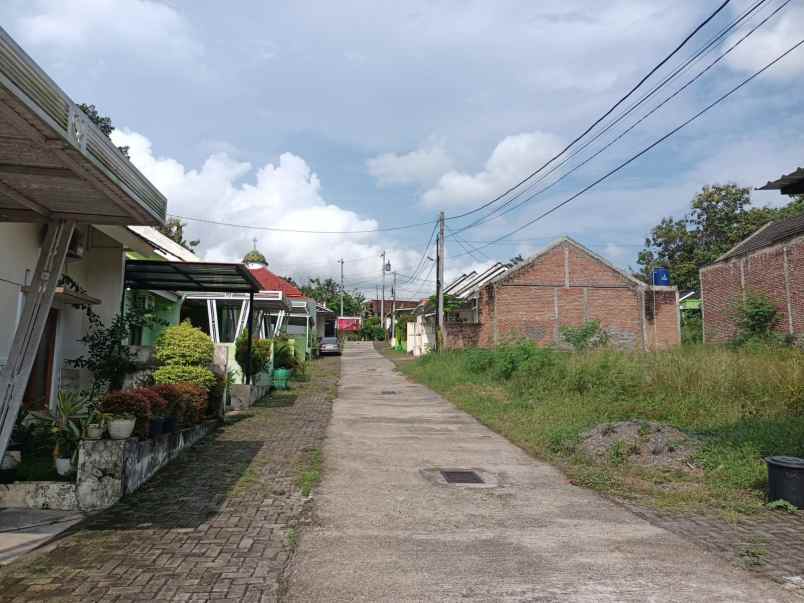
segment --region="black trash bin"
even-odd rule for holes
[[[773,456],[765,459],[768,466],[768,500],[771,502],[782,499],[800,508],[804,508],[804,459],[796,457],[782,456]]]

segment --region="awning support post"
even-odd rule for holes
[[[247,357],[246,380],[247,384],[252,384],[252,377],[251,373],[253,364],[252,359],[253,318],[254,295],[253,291],[249,293],[249,299],[247,331],[248,342],[247,345]]]
[[[17,326],[6,366],[0,372],[0,460],[4,457],[21,404],[52,304],[56,288],[61,276],[66,256],[75,226],[75,222],[59,220],[49,222],[46,236],[40,251],[30,288],[26,295],[20,320]]]

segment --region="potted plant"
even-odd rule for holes
[[[80,432],[77,426],[74,422],[68,422],[65,427],[59,426],[54,427],[56,446],[54,453],[56,470],[59,475],[63,477],[73,473],[74,469],[74,465],[73,461],[76,454],[80,437]]]
[[[55,443],[53,454],[57,472],[62,476],[67,475],[73,471],[73,460],[76,454],[82,431],[82,421],[86,420],[89,409],[89,401],[79,393],[66,391],[59,391],[57,395],[57,403],[54,415],[47,412],[32,412],[31,416],[36,420],[49,426]]]
[[[130,438],[133,432],[136,424],[136,417],[130,413],[121,413],[117,414],[113,414],[108,424],[108,428],[110,439],[119,440]]]
[[[145,399],[148,401],[150,413],[148,425],[148,435],[153,438],[161,435],[166,432],[165,427],[166,417],[168,414],[168,402],[154,388],[142,387],[130,391],[130,393]]]
[[[153,397],[145,393],[144,389],[137,390],[116,391],[106,394],[101,402],[101,411],[112,416],[108,426],[110,435],[113,439],[121,439],[125,437],[130,437],[131,433],[125,436],[121,436],[128,431],[128,424],[132,419],[134,423],[134,433],[140,437],[147,437],[151,415],[151,401]],[[113,436],[113,424],[115,433],[118,437]]]
[[[288,390],[288,380],[297,364],[294,351],[287,339],[276,339],[274,343],[274,355],[273,386],[277,389]]]
[[[90,413],[84,421],[82,427],[83,438],[89,440],[98,440],[102,438],[105,432],[109,416],[95,408]]]

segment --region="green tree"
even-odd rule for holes
[[[767,222],[804,212],[804,197],[799,196],[782,208],[756,207],[751,206],[750,189],[731,184],[706,186],[692,200],[690,212],[677,219],[670,217],[663,218],[651,231],[645,242],[645,248],[639,253],[637,262],[641,268],[641,277],[649,281],[652,269],[659,266],[669,268],[673,282],[681,289],[697,289],[699,285],[698,272],[700,268],[715,261],[718,257],[746,238]]]
[[[200,244],[200,240],[186,240],[184,234],[184,228],[188,225],[177,218],[169,216],[163,225],[157,226],[158,231],[186,249],[194,252],[196,247]]]
[[[323,280],[318,278],[310,278],[307,283],[301,287],[301,291],[308,297],[312,298],[328,307],[336,312],[340,312],[340,286],[338,282],[333,279],[329,278]],[[344,303],[343,313],[347,316],[357,316],[362,313],[363,305],[365,300],[364,296],[357,291],[344,291],[343,299]]]

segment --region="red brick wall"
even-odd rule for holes
[[[703,307],[705,342],[720,343],[730,341],[736,334],[734,307],[742,298],[744,292],[755,292],[764,294],[777,305],[781,319],[777,329],[784,333],[790,333],[790,318],[788,314],[788,301],[792,310],[793,333],[804,334],[804,276],[802,272],[804,265],[804,238],[787,244],[768,247],[743,257],[705,267],[700,272]],[[785,271],[785,253],[787,257],[787,271]]]
[[[445,326],[446,334],[446,347],[449,349],[461,349],[469,347],[478,347],[480,335],[481,324],[452,322],[448,321]]]
[[[607,265],[568,241],[555,247],[528,266],[512,272],[511,276],[481,290],[478,301],[479,328],[477,341],[479,345],[489,347],[514,338],[525,337],[544,345],[560,343],[559,333],[561,326],[579,326],[588,320],[598,320],[614,343],[623,347],[641,349],[648,343],[652,348],[654,337],[647,343],[645,331],[650,329],[661,347],[678,344],[679,340],[676,292],[674,288],[658,296],[661,312],[657,312],[657,323],[647,322],[643,329],[642,292],[635,283]]]
[[[649,305],[654,315],[654,320],[646,322],[646,338],[649,350],[663,349],[680,344],[680,330],[678,310],[678,295],[675,289],[655,288],[646,292],[645,303]]]

